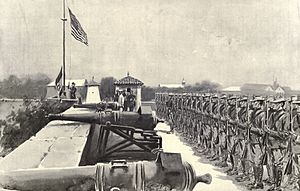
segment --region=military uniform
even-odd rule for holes
[[[263,132],[265,124],[266,114],[265,107],[264,109],[264,104],[265,100],[260,97],[258,97],[254,99],[253,106],[253,110],[251,111],[250,118],[250,129],[251,135],[250,133],[248,148],[247,148],[249,156],[247,156],[248,159],[253,170],[254,178],[253,182],[248,185],[250,190],[251,189],[260,189],[264,188],[262,180],[263,174],[263,164],[264,152],[263,147],[264,141]],[[257,132],[255,133],[252,132]]]
[[[287,146],[287,140],[283,138],[278,138],[271,136],[269,136],[269,140],[268,141],[270,150],[269,151],[269,163],[271,163],[271,167],[272,173],[271,175],[273,179],[272,186],[269,190],[281,190],[281,184],[283,173],[283,163],[285,156],[286,152],[285,149]],[[275,133],[279,135],[283,133],[288,131],[288,117],[287,113],[284,109],[285,100],[284,99],[280,99],[272,102],[273,106],[270,112],[269,121],[269,128],[273,134]]]
[[[228,152],[227,151],[227,134],[226,136],[227,130],[227,118],[226,120],[227,112],[227,98],[224,94],[220,99],[219,106],[219,137],[218,150],[219,154],[220,162],[215,165],[222,167],[227,167]]]
[[[285,174],[290,175],[291,179],[290,181],[292,188],[298,189],[299,191],[300,187],[300,101],[295,101],[292,103],[293,107],[291,115],[292,115],[292,126],[291,133],[292,131],[291,142],[291,147],[289,151],[291,150],[291,153],[288,153],[289,155],[289,159],[285,169]]]
[[[228,101],[228,118],[229,124],[228,122],[227,137],[228,141],[227,143],[229,154],[231,166],[231,168],[226,172],[230,175],[234,175],[238,174],[238,168],[237,170],[238,160],[238,154],[236,150],[237,144],[238,144],[238,140],[236,136],[237,120],[237,97],[233,96],[234,97],[230,97]]]
[[[249,176],[249,162],[247,159],[249,139],[248,135],[249,127],[249,116],[250,112],[249,111],[248,99],[249,98],[245,97],[239,100],[238,115],[238,127],[236,130],[236,134],[238,141],[238,143],[236,147],[236,151],[240,154],[238,156],[239,164],[239,168],[242,174],[235,178],[239,182],[245,181],[250,179]]]

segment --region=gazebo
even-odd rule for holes
[[[137,111],[141,105],[141,88],[144,83],[141,81],[131,76],[130,76],[129,72],[128,72],[126,77],[123,78],[115,82],[114,81],[115,89],[115,93],[117,93],[119,91],[132,92],[136,97],[136,102],[135,106],[134,111]]]

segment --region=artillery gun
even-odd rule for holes
[[[135,191],[139,191],[152,189],[159,190],[163,188],[163,190],[170,190],[172,189],[184,191],[191,191],[198,182],[209,184],[211,183],[211,175],[207,174],[200,176],[196,176],[195,172],[189,163],[181,161],[181,157],[180,154],[174,153],[167,153],[161,152],[155,161],[149,161],[127,162],[124,160],[111,161],[110,163],[100,163],[89,166],[83,166],[72,168],[60,168],[38,169],[34,169],[18,170],[0,173],[0,185],[6,189],[29,190],[91,190],[114,191],[118,190]]]
[[[106,111],[96,112],[92,112],[81,114],[75,114],[77,113],[69,114],[51,114],[47,116],[51,120],[62,120],[73,121],[91,123],[104,124],[109,121],[113,124],[118,125],[132,126],[132,127],[145,130],[153,130],[157,124],[157,123],[161,122],[156,116],[154,113],[148,114],[141,114],[133,112],[124,112],[108,110],[104,110]]]

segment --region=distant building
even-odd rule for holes
[[[285,86],[280,86],[277,81],[276,79],[271,86],[271,84],[261,84],[251,83],[247,83],[241,86],[233,86],[227,87],[221,90],[222,93],[226,94],[245,95],[251,95],[270,96],[285,96],[285,97],[289,96],[296,95],[300,94],[300,91],[293,90],[289,87]]]
[[[229,96],[229,94],[240,95],[241,94],[241,90],[240,86],[231,86],[229,87],[224,88],[220,91],[224,94],[228,94]]]
[[[272,87],[272,85],[266,84],[255,84],[245,83],[241,88],[241,93],[245,95],[274,95],[276,94]]]
[[[161,88],[168,88],[173,89],[180,88],[184,88],[186,84],[186,81],[184,79],[184,77],[180,85],[179,83],[177,84],[159,84],[158,87]]]

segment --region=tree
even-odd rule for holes
[[[221,86],[218,83],[212,82],[208,80],[205,80],[200,83],[198,82],[192,85],[187,85],[183,88],[167,88],[165,87],[157,88],[157,92],[170,92],[175,93],[192,92],[211,93],[215,93],[219,91]]]
[[[113,77],[105,77],[101,79],[100,85],[100,89],[101,99],[110,98],[112,98],[114,95],[115,94],[114,83],[117,80]]]
[[[212,82],[208,80],[205,80],[200,83],[195,83],[195,85],[188,87],[187,87],[184,89],[189,88],[191,92],[203,92],[214,93],[219,91],[221,86],[220,85],[220,84],[213,82]]]
[[[142,101],[150,101],[155,98],[155,89],[151,87],[143,86],[142,85],[141,91]]]
[[[14,75],[10,75],[7,79],[5,79],[1,82],[0,83],[0,93],[3,97],[12,98],[25,98],[23,97],[30,98],[34,98],[43,99],[46,95],[47,85],[50,81],[50,79],[47,75],[39,73],[31,76],[27,76],[26,78],[18,78],[18,77]]]

